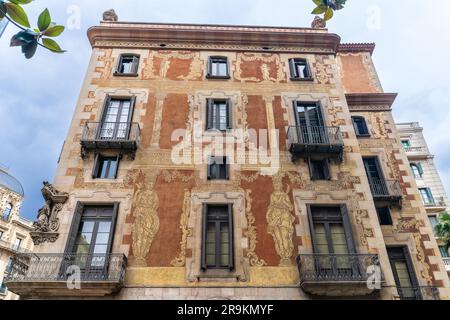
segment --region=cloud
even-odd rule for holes
[[[23,183],[26,194],[22,215],[33,219],[37,210],[42,204],[40,189],[43,180],[52,180],[58,158],[81,87],[91,50],[86,35],[87,28],[98,23],[104,11],[114,7],[121,21],[235,24],[308,27],[313,18],[309,13],[315,5],[310,1],[288,0],[213,0],[193,0],[188,2],[179,0],[95,0],[64,1],[40,0],[26,6],[32,22],[45,7],[49,8],[54,20],[65,24],[73,13],[68,13],[68,8],[74,5],[80,9],[81,29],[68,30],[57,40],[68,52],[62,55],[55,55],[41,49],[31,61],[23,59],[19,48],[8,48],[9,39],[15,30],[11,25],[0,40],[0,162],[10,167],[10,171]],[[450,133],[447,129],[450,85],[447,74],[450,69],[450,60],[447,56],[450,48],[450,42],[442,40],[442,34],[450,29],[450,20],[447,16],[450,9],[450,0],[416,1],[373,0],[369,2],[349,0],[344,11],[338,12],[329,24],[330,31],[339,34],[345,42],[377,42],[374,60],[385,91],[400,93],[394,108],[394,114],[397,121],[420,121],[446,184],[450,188],[450,149],[446,148]],[[373,18],[379,23],[378,27],[369,26]]]

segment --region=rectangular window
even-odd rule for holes
[[[419,188],[419,190],[423,200],[423,203],[426,205],[432,205],[434,204],[434,200],[430,189],[428,188]]]
[[[368,128],[365,120],[364,117],[352,117],[352,121],[355,129],[356,135],[359,137],[365,137],[370,136]]]
[[[139,63],[139,55],[125,54],[120,56],[120,58],[116,75],[137,75]]]
[[[436,233],[436,227],[439,223],[439,221],[437,217],[438,216],[428,216],[432,229],[435,235]]]
[[[101,126],[98,132],[98,139],[103,140],[127,140],[129,136],[129,132],[131,127],[131,122],[135,101],[134,97],[126,99],[119,99],[108,97],[106,103],[103,114]]]
[[[120,156],[107,156],[97,155],[96,160],[94,166],[93,175],[92,175],[94,179],[116,179],[118,170]]]
[[[231,129],[231,111],[230,104],[229,100],[207,99],[207,113],[206,117],[207,121],[207,125],[206,130],[215,130],[226,131],[227,129]]]
[[[22,243],[22,239],[18,238],[16,238],[14,245],[14,250],[16,250],[20,249],[20,247]]]
[[[407,247],[388,247],[387,250],[392,269],[399,294],[402,300],[421,300],[421,295],[419,290],[416,290],[417,284],[417,279],[414,272],[408,251]]]
[[[202,270],[213,269],[234,269],[234,253],[232,205],[217,205],[205,204],[203,210],[202,250]]]
[[[227,159],[227,157],[209,157],[208,168],[208,180],[228,180],[229,178],[229,165]]]
[[[229,78],[229,74],[228,61],[227,57],[210,57],[209,60],[208,67],[208,71],[207,78],[214,78],[227,79]]]
[[[442,257],[445,258],[450,258],[450,255],[448,251],[445,246],[439,246],[439,249]]]
[[[291,80],[312,80],[312,77],[310,69],[307,60],[305,59],[295,58],[297,59],[289,59],[290,70],[291,76]]]
[[[402,140],[401,142],[402,146],[406,149],[410,147],[411,145],[409,140]]]
[[[390,207],[378,207],[376,208],[379,220],[380,225],[393,225],[391,214],[389,208]]]
[[[331,179],[330,175],[328,159],[316,160],[309,158],[308,161],[309,161],[309,165],[311,180],[329,180]]]

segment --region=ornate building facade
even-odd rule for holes
[[[401,142],[406,152],[410,165],[412,173],[415,178],[432,227],[436,226],[439,222],[439,215],[443,212],[450,212],[449,200],[446,191],[434,162],[434,156],[429,149],[423,133],[423,129],[418,122],[413,122],[409,123],[401,123],[397,124],[397,128],[400,134]],[[440,251],[448,272],[450,272],[450,255],[441,240],[437,239]]]
[[[413,299],[449,299],[449,281],[428,219],[391,113],[396,94],[384,93],[371,58],[373,44],[342,44],[339,36],[321,28],[293,28],[137,23],[119,22],[115,13],[109,12],[99,26],[90,28],[88,34],[93,50],[85,81],[63,149],[53,185],[44,185],[46,204],[39,212],[36,256],[17,255],[13,274],[6,279],[8,286],[27,298],[84,297],[123,299],[241,299],[305,299],[324,298]]]
[[[33,249],[33,243],[30,236],[32,229],[32,222],[20,217],[20,209],[23,199],[24,194],[23,189],[19,181],[4,170],[0,168],[0,300],[17,300],[19,296],[10,291],[5,284],[4,278],[9,275],[12,269],[13,256],[18,253],[30,253]]]

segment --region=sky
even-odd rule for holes
[[[314,6],[311,0],[126,0],[83,0],[79,1],[36,0],[25,7],[34,26],[40,12],[46,8],[50,10],[54,21],[68,28],[57,40],[67,52],[63,54],[53,54],[41,48],[33,59],[27,61],[17,48],[9,48],[10,37],[18,30],[10,24],[0,40],[0,166],[8,168],[10,173],[22,182],[25,192],[25,199],[20,213],[25,217],[33,220],[43,203],[40,191],[43,181],[52,181],[63,142],[65,138],[80,91],[90,56],[91,49],[85,33],[88,27],[98,24],[104,11],[114,7],[121,21],[228,24],[300,27],[309,27],[313,17],[310,13]],[[394,116],[397,122],[420,121],[430,148],[447,190],[450,190],[450,149],[447,144],[450,139],[448,124],[450,120],[450,87],[449,74],[450,68],[448,32],[450,28],[450,0],[415,0],[403,1],[381,0],[348,0],[345,9],[336,13],[334,18],[328,24],[329,31],[340,35],[343,42],[373,42],[377,44],[373,58],[385,92],[400,93],[393,107]]]

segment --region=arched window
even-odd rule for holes
[[[420,164],[411,164],[411,168],[413,172],[415,178],[421,178],[423,173],[423,172],[422,168]]]
[[[7,203],[5,208],[3,212],[3,218],[4,220],[8,220],[9,218],[13,207],[11,203]]]

